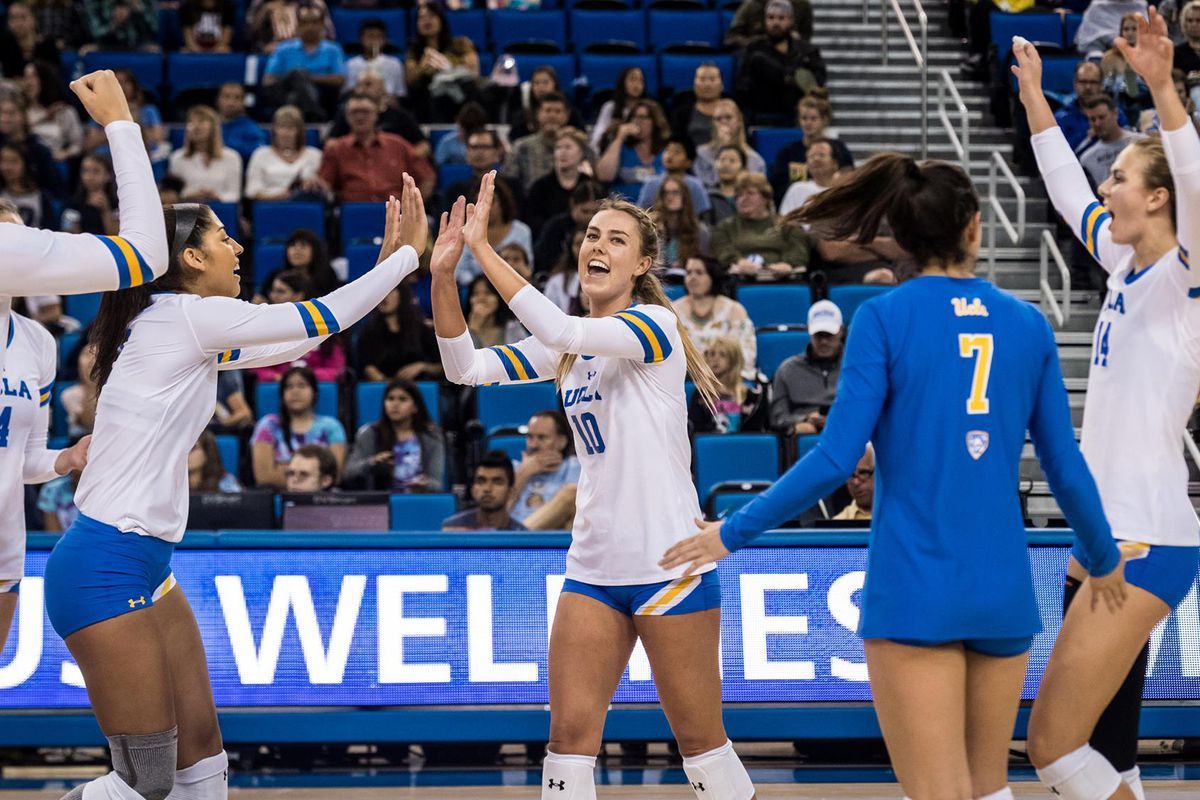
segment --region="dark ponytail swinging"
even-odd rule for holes
[[[207,206],[188,203],[164,207],[164,217],[170,256],[167,272],[152,283],[104,293],[98,313],[91,327],[89,341],[97,350],[92,376],[96,383],[98,392],[103,389],[133,320],[150,305],[153,292],[185,291],[193,280],[196,272],[183,265],[181,255],[186,248],[200,248],[205,234],[215,226],[214,216]]]

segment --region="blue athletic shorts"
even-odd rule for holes
[[[175,544],[152,537],[120,532],[117,528],[81,515],[55,545],[45,569],[45,600],[47,613],[54,629],[63,639],[87,626],[150,606],[176,585],[169,563]]]
[[[1118,545],[1125,559],[1125,577],[1128,582],[1156,596],[1173,609],[1183,600],[1195,582],[1200,561],[1200,548],[1193,546],[1176,546],[1154,545],[1130,541],[1118,541]],[[1071,554],[1086,570],[1089,565],[1087,557],[1077,542]]]
[[[721,601],[718,573],[715,569],[703,574],[656,583],[616,586],[595,585],[569,579],[565,581],[562,591],[580,594],[597,600],[627,616],[667,616],[688,614],[720,607]]]
[[[960,640],[965,650],[985,655],[1000,658],[1017,656],[1029,651],[1034,637],[1014,637],[1012,638],[980,638]],[[933,647],[951,643],[953,641],[934,641],[903,639],[889,639],[899,644],[916,647]]]

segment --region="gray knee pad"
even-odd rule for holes
[[[137,735],[120,735],[107,737],[111,751],[114,770],[126,785],[147,800],[165,800],[173,788],[176,769],[177,745],[177,728],[158,733]]]

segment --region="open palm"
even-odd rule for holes
[[[463,233],[466,211],[466,201],[461,195],[453,205],[450,211],[442,214],[437,238],[434,244],[430,265],[433,274],[453,274],[461,257],[465,242]]]
[[[467,207],[466,222],[463,231],[466,243],[473,248],[480,247],[488,243],[487,237],[491,211],[493,202],[496,172],[492,171],[484,175],[481,183],[476,202]]]
[[[1130,67],[1149,85],[1172,85],[1172,71],[1174,56],[1174,46],[1169,37],[1165,20],[1152,5],[1148,10],[1149,20],[1139,17],[1137,21],[1138,30],[1136,47],[1122,37],[1118,37],[1114,43]]]

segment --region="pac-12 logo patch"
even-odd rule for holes
[[[966,446],[969,454],[975,460],[979,460],[989,447],[989,434],[985,431],[973,430],[966,433]]]

